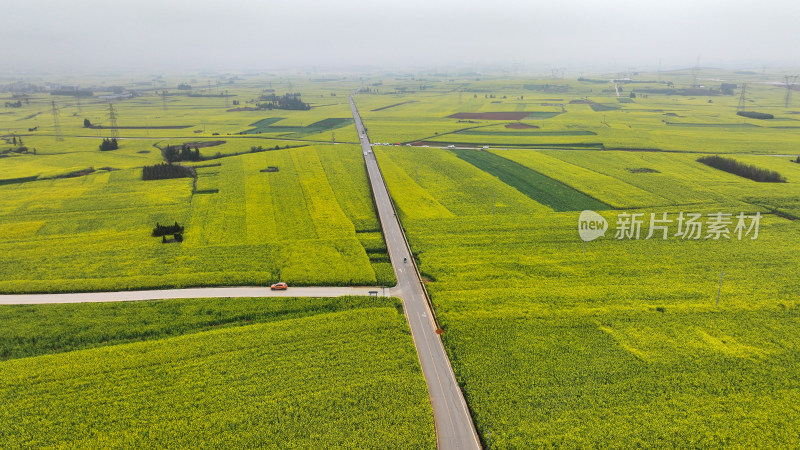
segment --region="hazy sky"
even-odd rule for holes
[[[699,56],[701,66],[723,67],[800,66],[797,44],[800,37],[800,2],[793,0],[740,1],[694,0],[479,0],[370,0],[223,0],[11,0],[0,9],[0,70],[37,70],[90,72],[104,69],[166,72],[208,70],[224,71],[302,69],[332,70],[360,66],[395,68],[504,65],[512,67],[567,67],[570,71],[589,66],[613,70],[657,68],[660,60],[664,69],[694,66]]]

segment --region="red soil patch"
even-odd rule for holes
[[[528,116],[530,112],[486,112],[484,113],[458,113],[448,116],[448,118],[465,119],[501,120],[520,120]]]
[[[514,129],[538,129],[539,127],[540,126],[530,125],[518,122],[516,123],[505,124],[505,128]]]

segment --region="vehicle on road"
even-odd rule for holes
[[[284,290],[288,289],[288,287],[287,283],[283,282],[279,282],[279,283],[272,284],[270,287],[271,290]]]
[[[447,148],[455,148],[455,145],[448,145]]]
[[[485,150],[489,148],[489,146],[484,146],[481,148]]]
[[[382,145],[378,142],[374,142],[376,143],[373,143],[373,145]]]

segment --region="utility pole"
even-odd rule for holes
[[[721,272],[718,290],[715,307],[716,306],[718,306],[720,298],[721,289],[722,281],[724,274],[724,272]]]

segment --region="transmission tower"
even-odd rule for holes
[[[59,113],[58,108],[55,103],[55,101],[52,101],[52,111],[54,126],[55,139],[60,142],[64,140],[59,120]]]
[[[785,75],[785,81],[787,92],[786,90],[785,103],[785,107],[788,107],[791,100],[791,94],[793,87],[797,81],[800,76],[796,75],[793,76]]]
[[[744,83],[742,85],[741,92],[737,108],[737,112],[740,112],[745,111],[746,88],[747,85],[748,84]]]
[[[82,107],[80,99],[81,96],[80,95],[76,95],[76,101],[77,111],[80,115],[82,112]]]
[[[166,101],[167,92],[166,90],[162,90],[161,96],[162,98],[162,107],[165,112],[167,109],[167,99]]]
[[[117,126],[117,117],[115,107],[114,109],[113,104],[109,103],[109,110],[110,132],[110,138],[118,138],[119,134]]]

